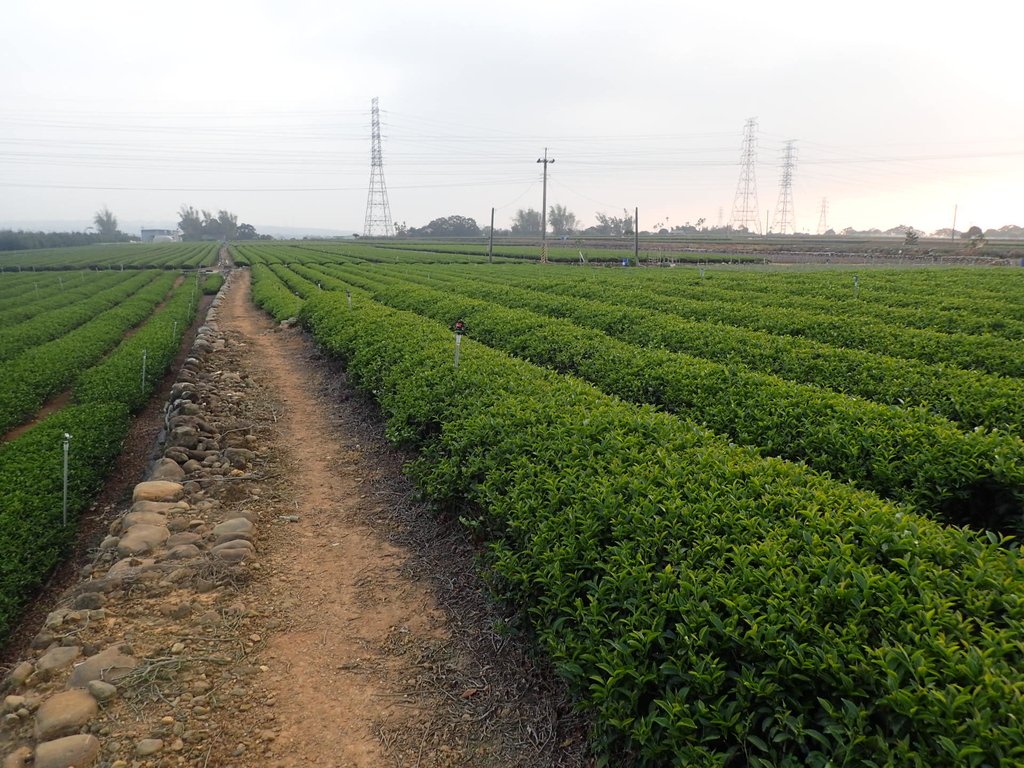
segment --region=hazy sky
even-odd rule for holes
[[[639,205],[641,228],[730,219],[736,192],[743,125],[748,116],[758,118],[758,209],[775,214],[784,140],[798,141],[793,196],[798,229],[817,232],[824,197],[829,227],[948,227],[958,205],[957,229],[1024,223],[1024,97],[1020,45],[1024,8],[1017,2],[734,2],[730,3],[636,2],[354,2],[182,0],[174,3],[7,0],[0,19],[0,225],[51,220],[88,223],[104,204],[123,222],[172,224],[181,205],[230,210],[252,224],[362,230],[370,168],[370,101],[378,95],[382,112],[384,170],[393,218],[417,227],[438,216],[460,213],[486,225],[493,205],[498,226],[506,226],[517,207],[541,208],[540,157],[547,146],[551,157],[548,202],[565,204],[587,226],[597,210],[615,215]]]

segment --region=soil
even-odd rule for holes
[[[210,359],[228,402],[244,387],[243,409],[230,415],[258,446],[258,459],[250,472],[210,479],[203,490],[215,508],[245,510],[258,517],[255,561],[209,574],[208,590],[191,596],[169,584],[140,583],[107,602],[107,620],[63,634],[63,641],[98,649],[119,636],[143,662],[115,702],[105,705],[88,730],[103,738],[104,766],[198,766],[241,767],[485,766],[581,768],[594,765],[588,749],[589,721],[572,711],[567,694],[516,627],[516,611],[493,602],[476,572],[480,551],[459,524],[424,505],[400,470],[408,458],[385,442],[381,415],[373,402],[350,387],[340,366],[322,356],[300,329],[279,327],[251,303],[248,271],[237,271],[218,310],[218,325],[228,347]],[[37,601],[2,658],[6,667],[38,651],[47,612],[70,601],[79,568],[91,574],[89,555],[155,457],[171,380],[137,422],[116,473],[93,515],[83,522],[78,550]],[[164,751],[140,760],[138,744],[159,738]],[[24,743],[30,721],[21,721],[11,743]]]
[[[580,766],[588,764],[584,756],[586,724],[573,714],[549,670],[539,669],[525,648],[504,630],[509,618],[490,602],[473,574],[475,553],[463,533],[416,502],[414,490],[400,472],[403,459],[382,440],[383,425],[374,406],[348,388],[343,372],[325,362],[299,330],[280,328],[251,304],[247,273],[221,307],[220,326],[245,352],[248,374],[266,385],[274,419],[272,445],[281,466],[280,480],[272,491],[280,516],[297,516],[299,521],[272,527],[261,558],[260,576],[249,586],[245,604],[260,603],[271,622],[266,643],[250,662],[269,671],[259,679],[257,699],[274,701],[275,737],[272,766]],[[234,716],[224,723],[228,745],[261,726],[257,715],[252,723]]]

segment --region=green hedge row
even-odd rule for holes
[[[76,292],[60,293],[50,298],[48,311],[40,312],[25,322],[4,324],[0,332],[0,361],[14,357],[25,350],[60,337],[75,328],[93,319],[102,312],[115,307],[155,278],[152,272],[139,272],[121,273],[111,273],[119,278],[112,287],[100,290],[94,285],[88,290],[81,288]]]
[[[99,364],[83,372],[74,382],[73,391],[76,401],[84,403],[118,402],[126,404],[132,412],[139,410],[147,403],[154,390],[166,373],[181,347],[182,338],[188,330],[196,314],[199,295],[194,291],[191,283],[187,281],[176,289],[174,294],[158,311]],[[145,378],[143,378],[143,355],[145,351]]]
[[[132,276],[124,273],[78,271],[66,273],[26,273],[12,275],[8,273],[0,279],[0,327],[6,328],[29,319],[43,311],[47,311],[59,300],[72,303],[106,289]]]
[[[286,286],[279,277],[267,265],[255,264],[251,267],[252,289],[252,297],[255,303],[267,311],[275,320],[280,321],[297,316],[302,304],[302,299]]]
[[[46,419],[18,439],[0,444],[0,644],[12,629],[27,598],[58,563],[75,534],[78,513],[86,508],[101,485],[107,469],[119,452],[129,424],[128,412],[124,405],[108,403],[67,407]],[[62,526],[63,460],[63,433],[72,435],[69,454],[69,525]]]
[[[202,283],[202,293],[206,295],[214,295],[218,293],[224,284],[224,275],[219,272],[215,272],[208,275]]]
[[[79,372],[93,364],[118,343],[127,331],[145,320],[174,284],[177,275],[161,273],[144,288],[128,299],[58,339],[42,344],[0,364],[0,434],[35,414],[46,399],[64,390]]]
[[[599,724],[599,741],[618,764],[708,766],[1012,766],[1024,761],[1024,570],[1018,553],[978,536],[944,527],[786,462],[760,457],[669,415],[616,400],[571,377],[548,372],[466,339],[458,372],[453,369],[452,333],[440,324],[362,300],[347,308],[345,296],[325,291],[307,301],[301,315],[320,343],[345,361],[352,380],[375,395],[388,419],[390,435],[422,450],[413,471],[427,496],[454,509],[490,543],[490,564],[496,588],[522,608],[541,644]]]
[[[801,383],[823,387],[888,405],[920,407],[970,428],[1000,429],[1024,436],[1024,381],[837,346],[798,337],[779,335],[711,322],[695,321],[649,309],[617,305],[591,299],[528,290],[528,281],[518,287],[475,277],[469,280],[434,270],[428,277],[467,295],[569,319],[634,344],[664,348],[712,360],[727,361]],[[424,283],[428,275],[418,271],[415,278]],[[352,272],[332,271],[339,276]],[[392,269],[387,274],[398,276]]]
[[[395,308],[409,310],[449,325],[462,318],[475,339],[554,370],[577,374],[607,392],[629,400],[657,405],[771,455],[803,462],[813,468],[912,506],[922,513],[957,524],[1024,533],[1024,443],[1012,436],[978,431],[963,433],[949,422],[920,411],[883,406],[731,366],[669,352],[636,347],[571,323],[458,295],[453,287],[437,290],[400,281],[376,282],[373,278],[360,276],[349,279],[371,290],[374,299]]]
[[[799,306],[789,307],[756,306],[737,300],[705,300],[689,297],[663,295],[649,288],[633,288],[624,284],[613,287],[590,281],[561,279],[552,281],[531,281],[531,287],[558,293],[642,307],[695,320],[721,323],[759,330],[778,335],[805,337],[836,346],[854,348],[936,364],[942,364],[1007,376],[1024,377],[1024,359],[1019,342],[999,337],[958,333],[954,334],[896,326],[865,319],[854,321],[818,312],[803,311]]]

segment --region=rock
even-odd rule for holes
[[[103,539],[100,545],[100,549],[105,550],[110,550],[115,549],[119,541],[119,537],[114,535],[109,535]]]
[[[189,523],[188,519],[181,517],[176,517],[169,520],[167,524],[168,529],[172,534],[181,532],[186,530]]]
[[[255,453],[249,450],[241,448],[227,448],[224,452],[225,459],[234,467],[240,469],[244,468],[253,461],[255,457]]]
[[[165,543],[168,548],[172,548],[184,544],[196,544],[202,540],[201,536],[193,532],[180,532],[172,534]]]
[[[93,680],[88,683],[86,687],[90,694],[99,702],[104,702],[112,700],[117,695],[118,691],[117,687],[110,683],[99,680]]]
[[[165,614],[171,618],[180,620],[189,617],[192,613],[192,607],[191,603],[185,602],[167,608]]]
[[[43,741],[74,734],[90,721],[98,712],[97,701],[85,690],[76,688],[57,694],[43,702],[36,714],[34,735],[37,740]]]
[[[77,596],[73,603],[73,607],[77,610],[94,610],[102,608],[105,605],[106,599],[103,595],[97,592],[86,592]]]
[[[198,431],[194,428],[190,426],[177,426],[171,430],[168,440],[168,445],[182,448],[186,450],[191,450],[195,449],[199,442],[200,438]]]
[[[4,698],[3,710],[5,713],[16,712],[26,706],[26,698],[22,696],[11,695]]]
[[[222,624],[223,620],[220,614],[215,610],[210,609],[199,616],[197,620],[200,625],[207,626],[218,626]]]
[[[184,496],[184,490],[181,483],[168,481],[146,481],[136,485],[133,492],[133,501],[176,502]]]
[[[131,557],[127,557],[115,563],[109,570],[107,574],[107,579],[116,583],[117,580],[127,578],[136,577],[145,570],[155,564],[155,560],[151,558],[146,558],[142,559]]]
[[[129,513],[142,512],[153,512],[165,515],[170,514],[176,507],[179,502],[172,502],[150,501],[140,500],[133,503]]]
[[[40,744],[36,747],[33,768],[90,768],[93,764],[100,751],[100,742],[95,736],[83,734],[66,737]]]
[[[31,764],[32,750],[26,746],[22,746],[7,755],[4,760],[3,764],[3,768],[25,768]]]
[[[124,556],[136,555],[152,551],[161,545],[171,534],[166,526],[159,525],[137,524],[131,527],[121,538],[117,549],[118,553]]]
[[[173,560],[190,559],[201,555],[201,550],[193,544],[183,544],[172,548],[164,555],[164,560]]]
[[[80,584],[77,588],[80,593],[89,593],[93,592],[100,593],[105,593],[111,591],[111,586],[104,576],[101,578],[93,578]]]
[[[252,542],[253,536],[250,532],[233,532],[225,533],[217,537],[213,546],[218,546],[232,541],[241,540]]]
[[[81,654],[81,648],[77,646],[59,646],[49,650],[37,661],[36,669],[42,679],[49,679],[57,672],[70,666]]]
[[[162,739],[151,738],[145,739],[138,742],[135,749],[136,754],[142,757],[150,756],[159,752],[163,749],[164,743]]]
[[[190,567],[181,567],[175,569],[164,578],[170,584],[177,584],[192,578],[195,574],[195,569]]]
[[[231,533],[243,533],[250,534],[254,532],[255,527],[251,521],[243,517],[237,517],[221,523],[215,526],[212,531],[213,535],[216,537]]]
[[[228,562],[240,562],[255,554],[255,549],[251,543],[242,539],[231,541],[211,549],[211,553],[218,559]]]
[[[165,458],[158,461],[149,475],[149,481],[165,481],[178,482],[183,479],[185,474],[181,467],[178,463],[170,459]]]
[[[90,657],[75,667],[67,683],[67,688],[80,688],[86,686],[91,680],[101,680],[106,682],[115,683],[130,673],[139,664],[138,660],[122,652],[119,646],[114,645]]]
[[[187,474],[193,474],[202,470],[202,465],[200,462],[193,459],[188,459],[182,466],[183,471]]]
[[[136,525],[142,524],[149,525],[166,525],[167,519],[166,515],[162,513],[142,510],[129,512],[122,518],[121,527],[122,533],[127,530]]]
[[[31,662],[27,661],[23,661],[15,667],[5,678],[2,690],[13,690],[23,685],[28,678],[32,675],[34,668]]]
[[[182,449],[174,447],[168,447],[164,453],[164,457],[180,465],[185,463],[188,459],[188,455]]]

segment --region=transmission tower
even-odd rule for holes
[[[394,231],[383,172],[382,153],[378,97],[372,99],[371,140],[371,174],[367,201],[363,235],[390,237],[394,235]]]
[[[773,229],[777,234],[795,234],[795,218],[792,194],[792,177],[796,162],[796,155],[795,140],[786,140],[782,157],[782,173]]]
[[[828,229],[827,219],[828,209],[828,202],[827,198],[822,198],[818,227],[818,234],[824,234]]]
[[[757,118],[749,118],[745,124],[740,163],[741,169],[733,207],[731,223],[734,228],[760,232],[760,218],[756,184]]]

